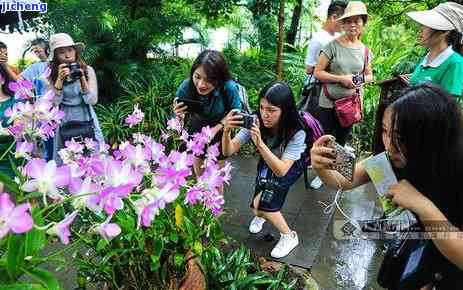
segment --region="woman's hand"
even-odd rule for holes
[[[329,142],[333,141],[335,138],[330,135],[324,135],[317,140],[313,145],[310,151],[311,159],[311,163],[314,169],[332,169],[332,167],[336,162],[336,154],[334,149],[328,146]]]
[[[182,102],[178,102],[178,104],[176,99],[174,99],[173,106],[173,110],[176,116],[182,120],[184,120],[187,108],[187,106]]]
[[[221,122],[224,126],[223,130],[225,131],[223,132],[228,132],[234,128],[238,128],[242,126],[243,122],[242,118],[243,118],[241,114],[239,114],[239,110],[235,109],[233,109],[223,118]]]
[[[256,118],[250,130],[251,136],[251,138],[253,142],[257,148],[260,148],[264,143],[261,136],[260,128],[260,124],[258,119]]]
[[[405,74],[403,75],[399,75],[398,78],[408,85],[410,85],[410,79],[411,75],[409,74]]]
[[[357,87],[357,86],[353,81],[353,75],[342,75],[340,76],[339,77],[339,83],[343,86],[347,88],[348,88],[352,89]]]
[[[66,77],[70,74],[70,70],[67,65],[68,64],[63,63],[58,66],[58,79],[62,81],[64,81]]]
[[[406,180],[401,180],[399,183],[391,186],[385,196],[392,198],[392,202],[403,208],[411,210],[419,215],[431,205],[433,205],[431,201],[421,193],[412,185]]]

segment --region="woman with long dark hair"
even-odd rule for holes
[[[433,84],[421,84],[408,89],[385,109],[382,121],[382,142],[400,183],[390,187],[388,195],[394,203],[403,208],[411,210],[416,216],[424,231],[428,230],[425,222],[434,221],[446,224],[450,234],[458,235],[463,224],[463,197],[460,193],[460,182],[463,176],[463,125],[462,114],[455,101],[446,91]],[[417,285],[417,289],[432,281],[438,289],[456,289],[453,285],[461,285],[463,277],[463,240],[455,238],[443,239],[432,236],[433,242],[428,249],[436,257],[427,261],[427,266],[433,274],[423,278],[421,285]],[[354,179],[350,182],[331,169],[336,159],[332,149],[326,146],[333,136],[326,135],[317,140],[311,150],[312,165],[325,184],[334,188],[341,186],[344,190],[368,183],[370,179],[361,161],[355,166]],[[438,282],[433,280],[437,273],[440,278]]]
[[[279,230],[281,236],[279,241],[271,252],[271,256],[275,258],[281,258],[289,254],[299,243],[297,233],[290,229],[281,211],[287,194],[290,188],[303,172],[305,164],[302,157],[306,147],[305,141],[306,135],[303,122],[297,110],[292,91],[285,82],[277,81],[268,84],[262,89],[259,95],[259,111],[256,119],[251,129],[242,128],[232,140],[230,131],[243,125],[242,115],[230,112],[224,120],[225,125],[222,141],[224,155],[229,156],[239,151],[242,145],[252,140],[261,157],[258,164],[255,189],[251,204],[254,215],[249,227],[250,233],[257,233],[261,231],[264,223],[268,221]]]
[[[222,130],[224,126],[223,119],[227,113],[234,109],[241,109],[241,104],[238,85],[232,78],[225,60],[220,52],[213,50],[206,50],[198,55],[191,68],[189,78],[183,81],[177,90],[174,102],[174,112],[182,121],[186,121],[187,129],[190,134],[200,131],[203,126],[210,126],[212,131],[213,139],[209,144],[214,144],[221,141],[222,135]],[[194,158],[194,171],[197,176],[201,174],[203,160],[202,156]],[[187,100],[194,100],[198,105],[194,108],[188,108]],[[218,158],[220,161],[225,158],[221,152]]]
[[[98,91],[96,74],[93,68],[85,63],[81,58],[80,55],[84,47],[82,43],[75,43],[69,35],[64,33],[61,33],[50,36],[50,63],[51,71],[50,78],[56,94],[55,101],[65,113],[61,127],[56,131],[54,141],[53,159],[60,162],[61,161],[58,155],[59,150],[62,149],[66,140],[71,137],[72,132],[65,128],[67,124],[79,122],[86,122],[93,123],[87,128],[83,128],[83,125],[73,131],[78,135],[84,131],[90,132],[88,135],[100,142],[104,141],[101,129],[96,115],[93,109],[98,100]],[[84,134],[75,136],[76,138]]]

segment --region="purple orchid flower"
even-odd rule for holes
[[[138,124],[142,121],[144,117],[144,113],[139,109],[138,104],[135,104],[133,113],[127,116],[125,120],[126,124],[128,124],[130,128]]]
[[[123,202],[123,198],[128,196],[135,186],[131,184],[124,185],[113,187],[111,186],[104,189],[102,191],[98,198],[99,198],[99,204],[102,209],[109,215],[113,215],[117,210],[121,210],[124,206]]]
[[[32,91],[33,87],[34,87],[32,82],[28,80],[19,80],[21,81],[14,82],[10,82],[8,85],[9,89],[15,93],[15,98],[21,100],[26,100],[32,97],[33,95]]]
[[[33,226],[33,220],[29,212],[31,208],[30,203],[24,203],[19,205],[15,207],[14,203],[12,202],[8,193],[0,193],[0,240],[7,235],[9,231],[19,234],[27,232],[31,230]]]
[[[69,141],[66,141],[65,143],[65,147],[71,151],[73,153],[78,154],[82,154],[84,149],[84,145],[78,142],[77,142],[73,139]]]
[[[112,215],[111,215],[101,224],[96,228],[98,232],[105,240],[109,241],[120,234],[121,232],[121,228],[115,223],[110,223],[108,222],[112,219]]]
[[[124,148],[121,152],[127,161],[135,167],[143,167],[149,169],[148,161],[151,160],[151,151],[149,148],[143,147],[140,143],[135,146],[128,144],[128,145],[124,147]]]
[[[179,118],[176,117],[169,120],[168,119],[167,125],[167,129],[169,130],[178,131],[176,132],[181,133],[182,129],[182,126]]]
[[[103,160],[103,167],[105,179],[105,185],[110,186],[116,187],[122,185],[128,184],[132,184],[134,187],[139,185],[142,181],[143,175],[132,168],[131,164],[110,158]]]
[[[33,150],[34,146],[32,143],[28,143],[27,141],[23,141],[21,142],[17,142],[16,145],[15,158],[30,158],[30,154]]]
[[[69,187],[69,192],[76,197],[72,202],[74,208],[79,209],[83,208],[87,208],[96,213],[101,212],[101,208],[97,205],[98,203],[96,194],[100,189],[99,185],[92,183],[91,177],[87,177],[83,180],[80,178],[72,178]]]
[[[187,204],[194,205],[198,204],[203,198],[204,194],[205,194],[203,189],[197,186],[191,188],[189,188],[186,193],[185,203]]]
[[[35,158],[28,162],[25,167],[25,175],[31,178],[22,185],[22,189],[27,192],[39,191],[53,199],[60,199],[63,197],[58,193],[58,188],[62,188],[69,184],[70,180],[70,171],[69,167],[65,165],[58,168],[54,160],[52,160],[47,163],[42,159]]]
[[[71,233],[69,229],[70,226],[74,221],[79,211],[75,211],[68,215],[60,222],[51,227],[47,232],[49,234],[58,236],[62,243],[66,245],[69,244],[70,240],[69,239],[71,235]]]

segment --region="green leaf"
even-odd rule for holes
[[[102,240],[99,240],[98,244],[97,242],[96,251],[98,252],[102,251],[107,245],[109,245],[108,241],[104,239],[100,239]]]
[[[16,194],[16,196],[20,195],[20,189],[18,185],[11,177],[0,171],[0,182],[1,182],[5,185],[6,189],[7,190],[11,192]]]
[[[25,243],[25,235],[20,235],[10,234],[8,237],[7,265],[7,270],[9,277],[10,275],[11,280],[15,281],[22,273],[21,268],[24,264],[25,253],[24,249]]]
[[[183,266],[184,262],[184,255],[179,253],[176,253],[174,256],[174,265],[179,268]]]
[[[25,238],[25,256],[35,256],[45,246],[47,241],[46,236],[44,232],[34,228],[30,231],[26,233]],[[44,220],[42,216],[39,208],[35,207],[32,211],[32,216],[35,224],[40,226],[44,224]]]
[[[0,285],[0,290],[48,290],[39,284],[33,284],[15,283],[17,284],[7,285]]]
[[[43,193],[39,192],[34,192],[30,193],[21,198],[18,199],[17,202],[22,202],[26,200],[38,197],[42,197],[43,195]]]
[[[54,275],[47,271],[39,268],[32,268],[34,269],[30,269],[27,273],[31,278],[35,279],[48,289],[51,290],[61,290],[61,286],[60,288],[59,283],[57,280],[54,276]]]

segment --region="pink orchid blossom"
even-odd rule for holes
[[[121,233],[121,229],[118,224],[114,223],[110,223],[108,222],[112,219],[112,215],[111,215],[101,224],[96,228],[98,232],[105,240],[109,241],[120,234]]]
[[[84,145],[78,142],[73,139],[65,142],[65,147],[75,154],[79,154],[83,153],[84,147]]]
[[[125,123],[129,125],[129,127],[132,127],[138,124],[142,121],[144,117],[144,113],[139,109],[138,104],[135,104],[133,113],[127,116],[125,120]]]
[[[70,171],[69,167],[65,165],[58,168],[55,161],[51,160],[47,163],[42,159],[35,158],[28,162],[25,167],[25,173],[27,177],[31,178],[22,185],[22,189],[27,192],[39,191],[53,199],[60,199],[63,197],[58,193],[58,188],[62,188],[68,185],[70,181]]]
[[[0,193],[0,240],[5,236],[11,231],[17,234],[21,234],[27,232],[31,230],[33,226],[33,220],[30,214],[31,207],[29,203],[24,203],[17,206],[12,202],[8,193]]]
[[[33,150],[34,149],[34,145],[31,143],[26,142],[28,141],[24,141],[20,142],[17,142],[16,145],[15,158],[30,158],[30,154]]]
[[[167,125],[167,129],[175,131],[179,133],[182,131],[182,126],[179,118],[176,117],[169,120],[168,119]]]
[[[71,235],[71,233],[69,229],[70,226],[74,221],[79,211],[75,211],[65,217],[62,221],[56,224],[46,231],[50,235],[54,235],[58,236],[61,242],[66,245],[69,244],[70,240],[69,239]]]
[[[127,161],[135,167],[141,167],[146,169],[149,170],[149,166],[148,163],[151,159],[151,151],[149,148],[143,147],[140,143],[135,146],[128,144],[121,152]]]
[[[32,82],[28,80],[19,80],[21,81],[14,82],[10,82],[8,85],[9,89],[15,93],[15,98],[21,100],[26,100],[32,97],[33,95],[32,91],[33,87],[34,87]]]
[[[117,210],[121,210],[124,206],[123,202],[123,198],[127,197],[133,189],[135,185],[129,184],[125,184],[127,185],[122,185],[114,187],[110,186],[102,190],[101,194],[98,196],[99,202],[99,206],[109,215],[114,214]]]

